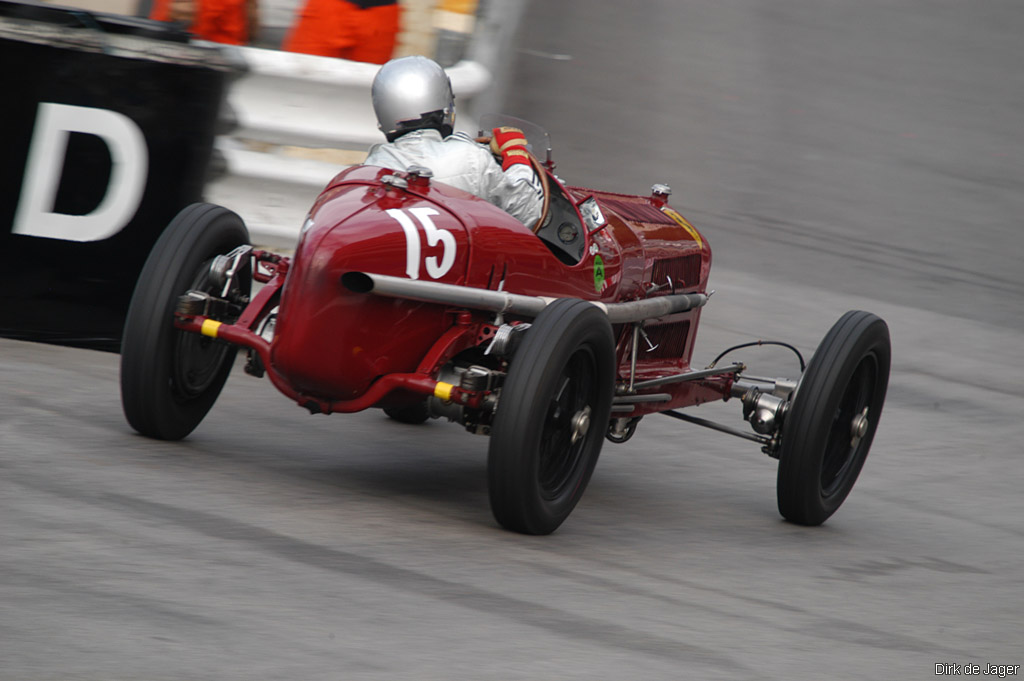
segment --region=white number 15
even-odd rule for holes
[[[430,216],[441,215],[437,210],[427,207],[415,207],[407,211],[415,217],[423,228],[428,248],[435,246],[440,242],[443,248],[439,263],[436,255],[427,256],[424,261],[427,273],[433,279],[439,279],[449,271],[454,263],[456,252],[456,242],[452,233],[441,227],[435,226]],[[388,209],[386,213],[400,224],[405,234],[407,243],[406,272],[409,279],[418,279],[421,256],[421,246],[418,231],[412,219],[401,209]]]

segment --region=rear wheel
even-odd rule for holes
[[[607,316],[597,308],[581,300],[565,299],[554,302],[538,316],[515,354],[500,397],[491,432],[488,461],[489,492],[492,511],[498,523],[509,530],[536,535],[549,534],[559,527],[578,503],[594,470],[608,425],[615,376],[614,339]]]
[[[828,332],[807,367],[783,424],[777,484],[778,511],[789,521],[804,525],[820,525],[838,509],[852,489],[871,447],[885,400],[891,360],[891,348],[888,327],[882,319],[868,312],[852,311],[845,314]]]
[[[158,439],[175,440],[185,437],[201,422],[217,398],[231,369],[236,350],[233,346],[195,333],[180,331],[174,327],[174,310],[179,296],[191,289],[203,290],[219,297],[222,291],[214,291],[207,274],[212,259],[248,242],[250,237],[240,217],[227,209],[209,204],[193,204],[182,210],[167,227],[154,246],[142,270],[129,307],[122,338],[120,375],[123,410],[130,425],[141,434]],[[245,265],[236,275],[231,294],[236,297],[250,294],[251,269]]]
[[[389,407],[384,409],[385,414],[390,418],[401,423],[413,425],[417,425],[425,423],[428,419],[430,415],[427,404],[425,401],[399,407]]]

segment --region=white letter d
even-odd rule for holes
[[[24,185],[15,215],[13,233],[17,234],[74,241],[98,241],[114,235],[126,226],[138,210],[146,183],[148,167],[148,152],[145,139],[139,127],[127,116],[108,110],[40,102],[29,152]],[[106,194],[94,211],[85,215],[72,215],[53,212],[62,172],[70,131],[99,136],[108,146],[111,157],[111,172]]]

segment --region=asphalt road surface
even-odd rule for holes
[[[715,250],[714,295],[704,313],[695,359],[706,363],[728,344],[759,338],[789,340],[809,355],[832,323],[847,309],[869,309],[889,321],[895,350],[889,396],[871,455],[850,499],[824,527],[809,529],[786,524],[775,511],[775,464],[751,443],[662,417],[647,417],[630,443],[607,446],[583,501],[559,532],[539,539],[499,531],[487,509],[484,439],[438,421],[417,428],[391,422],[378,413],[311,417],[262,381],[236,371],[217,405],[193,436],[180,443],[153,442],[132,433],[121,416],[116,355],[0,339],[0,679],[897,679],[936,678],[937,665],[1024,665],[1024,497],[1021,493],[1024,431],[1024,268],[1017,240],[1023,213],[1024,10],[1010,0],[815,2],[811,0],[598,3],[564,0],[529,5],[510,81],[508,109],[551,129],[560,173],[573,184],[640,193],[657,181],[674,186],[674,204],[702,229]],[[736,356],[768,373],[793,374],[795,362],[783,352],[763,348]],[[696,414],[741,425],[737,404],[700,406]]]

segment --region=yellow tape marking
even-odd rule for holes
[[[453,388],[454,390],[454,385],[446,382],[438,382],[435,387],[434,392],[434,396],[445,401],[450,401]]]
[[[701,237],[695,228],[680,214],[673,209],[666,207],[662,207],[661,210],[687,231],[698,245],[699,247],[703,246]]]
[[[203,320],[201,327],[201,334],[213,338],[217,337],[219,328],[222,324],[222,322],[210,319]]]

